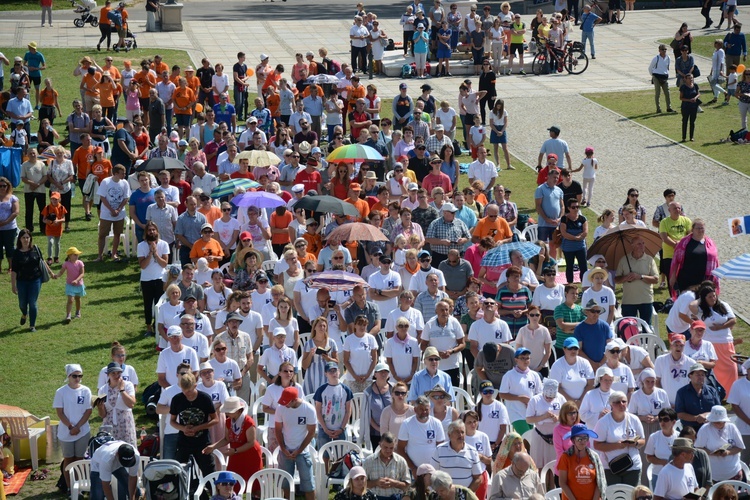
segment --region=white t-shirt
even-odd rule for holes
[[[445,327],[438,326],[438,317],[436,316],[430,320],[426,324],[421,337],[421,341],[428,341],[429,345],[436,347],[440,352],[455,349],[458,340],[464,338],[464,333],[458,320],[454,317],[450,316]],[[458,353],[453,353],[448,358],[440,360],[438,368],[444,371],[452,369],[459,368]]]
[[[602,442],[615,443],[628,438],[635,439],[644,437],[644,433],[642,425],[639,419],[634,415],[626,413],[622,422],[616,422],[610,412],[596,423],[594,430],[598,437],[595,441]],[[598,451],[606,471],[609,467],[610,461],[616,457],[626,452],[630,455],[633,465],[629,470],[640,470],[642,466],[639,450],[634,447],[630,447],[625,450],[620,449],[607,452]]]
[[[726,323],[730,319],[735,318],[732,308],[726,302],[722,301],[722,303],[727,310],[726,314],[722,315],[713,310],[712,311],[711,315],[703,320],[706,325],[706,331],[703,339],[717,344],[726,344],[734,342],[731,328],[723,328],[719,330],[711,330],[712,326]]]
[[[251,309],[245,318],[241,310],[236,311],[243,317],[243,320],[239,327],[239,330],[248,333],[254,346],[258,339],[258,335],[262,335],[262,332],[264,324],[263,317]]]
[[[229,296],[232,292],[231,289],[224,289],[223,293],[215,291],[214,287],[212,285],[211,287],[204,289],[204,293],[206,301],[206,311],[218,311],[226,306],[226,301]]]
[[[746,415],[750,415],[750,381],[747,380],[746,376],[743,376],[733,383],[727,401],[734,406],[738,406]],[[750,424],[748,424],[739,418],[737,418],[735,424],[743,435],[750,435]]]
[[[210,354],[207,337],[203,334],[196,331],[190,338],[183,336],[182,343],[184,346],[189,347],[195,351],[199,359],[208,359]]]
[[[697,448],[702,448],[708,450],[712,473],[712,477],[715,482],[728,480],[738,474],[741,470],[740,459],[740,454],[721,456],[714,455],[713,452],[726,445],[733,447],[737,447],[744,450],[745,446],[741,434],[735,424],[727,422],[722,430],[718,429],[709,423],[703,425],[698,431],[694,446]]]
[[[275,415],[275,420],[281,423],[285,443],[287,450],[293,451],[299,448],[307,435],[308,431],[307,426],[316,424],[316,417],[315,408],[304,400],[297,408],[293,408],[286,406],[279,406]]]
[[[229,396],[229,394],[225,383],[216,381],[214,383],[211,387],[206,387],[202,382],[198,383],[197,388],[198,391],[203,392],[209,395],[214,405],[222,405]]]
[[[441,422],[434,417],[429,416],[426,422],[422,423],[418,421],[416,416],[412,416],[404,421],[399,430],[398,440],[407,442],[405,450],[408,456],[414,464],[420,464],[431,463],[431,458],[438,444],[445,441],[446,437]]]
[[[121,365],[123,372],[121,373],[121,377],[123,380],[131,382],[135,386],[139,385],[139,380],[135,370],[131,365]],[[97,387],[100,387],[107,383],[108,377],[106,372],[107,368],[105,365],[100,371],[97,383]]]
[[[491,404],[486,405],[482,402],[481,414],[481,418],[478,425],[478,430],[485,433],[489,438],[490,442],[495,442],[499,433],[500,429],[502,425],[510,425],[511,421],[506,406],[501,402],[495,399]]]
[[[343,343],[343,352],[349,352],[349,362],[356,375],[361,375],[366,374],[372,362],[372,351],[378,349],[378,345],[376,339],[370,333],[365,333],[362,337],[352,334],[347,336]],[[343,378],[346,380],[353,380],[353,375],[348,371]]]
[[[220,362],[215,358],[213,357],[208,361],[214,369],[214,378],[217,380],[231,383],[242,378],[241,371],[236,361],[228,357],[227,357],[225,362]]]
[[[284,346],[281,350],[272,345],[264,351],[260,358],[258,365],[264,367],[268,375],[274,377],[278,374],[281,363],[288,362],[297,367],[297,355],[291,348]]]
[[[417,332],[424,330],[424,320],[420,311],[412,307],[411,307],[406,311],[402,311],[400,307],[396,307],[390,311],[386,319],[385,332],[395,332],[398,319],[402,317],[406,318],[409,322],[410,326],[408,331],[410,336],[417,338]]]
[[[170,347],[160,352],[158,359],[156,371],[157,374],[162,373],[166,374],[166,379],[169,385],[177,385],[179,381],[177,374],[177,366],[181,363],[185,363],[191,365],[191,371],[195,372],[199,371],[199,361],[196,351],[183,345],[181,350],[175,351]]]
[[[497,169],[494,163],[487,158],[484,163],[479,162],[479,160],[472,162],[469,167],[468,177],[471,179],[481,180],[486,188],[493,178],[497,177]]]
[[[303,311],[307,312],[310,308],[317,305],[317,289],[310,288],[303,280],[300,280],[295,283],[293,292],[300,292],[300,300],[302,307]],[[310,318],[311,323],[315,318]],[[269,299],[270,297],[270,291],[269,293]]]
[[[671,407],[667,393],[661,388],[655,387],[653,391],[650,395],[646,395],[643,390],[635,391],[632,395],[628,407],[628,411],[638,416],[651,415],[656,416],[662,409]]]
[[[624,363],[620,362],[616,368],[612,369],[614,380],[611,389],[614,391],[620,391],[627,394],[628,390],[636,388],[636,383],[631,368]]]
[[[670,436],[665,436],[661,429],[648,436],[644,451],[646,455],[655,455],[658,459],[669,460],[672,454],[671,447],[675,438],[679,437],[679,432],[673,429],[673,434]],[[657,476],[664,467],[663,465],[653,464],[652,474]]]
[[[598,162],[595,158],[585,158],[580,162],[584,166],[583,173],[583,179],[595,179],[597,170]]]
[[[654,363],[656,376],[660,381],[661,387],[669,394],[670,404],[674,407],[677,391],[689,383],[688,372],[690,368],[695,362],[693,359],[683,354],[679,361],[675,362],[670,352],[657,357]]]
[[[123,179],[116,181],[111,177],[107,177],[101,182],[97,191],[97,195],[102,199],[106,199],[110,207],[115,208],[123,206],[116,217],[104,203],[101,204],[100,219],[111,221],[117,221],[124,220],[127,214],[126,205],[122,205],[124,201],[128,201],[131,194],[130,186],[127,180]]]
[[[473,436],[465,435],[465,441],[467,445],[473,447],[480,455],[491,456],[492,453],[490,440],[486,433],[477,430]],[[486,471],[486,467],[480,460],[480,464],[482,472]]]
[[[500,393],[509,393],[515,395],[521,395],[531,397],[542,392],[542,381],[539,373],[529,370],[525,375],[514,369],[512,369],[503,376],[499,390]],[[525,421],[526,417],[527,405],[519,401],[514,400],[512,401],[505,401],[511,422],[521,420]]]
[[[689,329],[690,324],[685,322],[680,318],[679,313],[681,313],[690,317],[691,315],[690,304],[696,297],[695,292],[688,290],[679,295],[671,308],[665,323],[668,328],[673,332],[683,333]]]
[[[718,361],[718,356],[712,343],[704,338],[696,350],[689,341],[685,344],[684,353],[685,355],[696,361]]]
[[[264,395],[262,398],[262,404],[271,408],[278,412],[279,408],[278,402],[284,389],[284,387],[275,383],[268,386]],[[270,430],[274,429],[276,418],[276,414],[265,413],[268,419],[267,424]],[[304,398],[304,394],[303,387],[296,383],[293,385],[297,390],[300,398]]]
[[[379,290],[391,290],[401,288],[401,278],[398,272],[391,270],[385,275],[380,271],[373,273],[368,279],[368,283],[371,288]],[[399,307],[399,300],[397,295],[387,300],[381,301],[376,301],[381,311],[390,311]]]
[[[608,400],[612,391],[604,392],[599,388],[597,388],[590,391],[586,392],[582,400],[579,412],[581,420],[586,422],[587,426],[595,426],[599,419],[599,415],[603,409],[612,410]]]
[[[164,405],[170,408],[172,399],[178,394],[182,392],[178,385],[172,385],[167,388],[162,390],[158,402],[159,405]],[[171,425],[171,419],[168,413],[167,415],[164,416],[166,423],[164,433],[167,434],[176,434],[180,432]]]
[[[84,414],[92,408],[91,392],[88,387],[81,385],[76,389],[72,388],[67,384],[56,390],[53,403],[53,408],[61,408],[71,425],[75,425],[80,421]],[[57,435],[59,440],[65,442],[72,442],[76,441],[90,433],[90,426],[88,420],[81,426],[79,434],[72,436],[67,426],[61,424],[57,426]]]
[[[413,374],[412,369],[413,358],[421,358],[421,352],[418,341],[410,335],[407,340],[403,342],[396,338],[396,333],[394,336],[385,342],[384,351],[384,355],[387,359],[391,358],[396,373],[394,375],[402,379],[406,378]],[[416,365],[418,370],[419,364]]]
[[[231,249],[235,249],[237,245],[237,241],[231,239],[235,231],[239,231],[240,225],[236,218],[230,218],[229,222],[225,222],[221,219],[216,219],[213,224],[213,229],[218,235],[220,240]]]
[[[409,290],[413,292],[415,296],[422,292],[427,290],[426,279],[428,274],[435,273],[438,277],[438,287],[443,290],[446,285],[446,283],[443,272],[433,267],[428,271],[426,272],[420,268],[413,276],[409,284]]]
[[[576,361],[574,365],[570,365],[563,356],[556,360],[553,364],[550,370],[549,377],[559,382],[560,386],[571,398],[578,399],[580,398],[589,380],[595,379],[595,373],[589,361],[577,356]]]
[[[112,473],[116,471],[122,467],[117,456],[118,449],[124,443],[121,441],[112,441],[102,445],[95,451],[91,461],[91,472],[97,472],[102,482],[111,482],[112,478]],[[139,470],[140,456],[136,448],[134,458],[136,463],[127,469],[129,477],[137,477]]]
[[[468,341],[477,342],[480,352],[486,343],[510,343],[513,339],[510,330],[506,322],[497,317],[490,323],[484,317],[473,322],[468,331]]]
[[[534,291],[532,301],[532,305],[536,305],[543,310],[554,310],[556,306],[561,304],[564,300],[564,285],[560,284],[555,284],[554,288],[549,288],[543,285],[538,286]]]
[[[533,270],[528,267],[523,266],[521,270],[522,271],[521,280],[522,283],[528,283],[532,286],[538,286],[539,284],[538,280]],[[501,273],[497,283],[498,287],[499,286],[507,281],[506,273],[507,269]]]
[[[179,325],[180,320],[179,313],[184,310],[181,300],[175,307],[168,302],[163,303],[159,308],[159,311],[157,317],[157,325],[161,324],[164,326],[165,332],[170,326]],[[163,350],[169,348],[168,342],[160,334],[157,339],[159,348]]]
[[[447,111],[443,111],[442,107],[438,107],[435,112],[436,122],[443,125],[446,133],[450,133],[453,129],[452,128],[453,120],[456,115],[456,111],[450,106]],[[457,127],[458,120],[456,124]]]
[[[559,415],[559,412],[566,399],[563,395],[558,393],[551,401],[548,401],[543,394],[538,394],[532,397],[527,407],[526,417],[540,416],[549,412]],[[544,434],[552,434],[557,423],[551,419],[547,418],[535,424],[535,427]]]
[[[267,288],[265,293],[261,293],[256,289],[251,292],[251,297],[252,303],[251,310],[256,312],[260,314],[262,310],[265,305],[272,302],[272,297],[270,288]]]
[[[287,333],[285,341],[285,345],[289,347],[293,347],[295,338],[294,331],[299,332],[298,322],[296,318],[291,318],[287,326],[282,326],[276,318],[272,318],[269,324],[269,333],[273,335],[273,331],[277,328],[283,328]]]
[[[686,495],[695,491],[699,487],[692,465],[688,463],[684,465],[683,469],[676,468],[671,462],[660,469],[654,491],[654,495],[664,498],[666,500],[680,500]],[[654,466],[654,474],[656,474],[656,466]]]
[[[148,265],[145,269],[141,269],[140,276],[140,281],[148,281],[161,280],[163,269],[156,261],[153,257],[150,256]],[[137,244],[137,255],[139,258],[148,256],[150,252],[149,242],[143,241]],[[159,239],[156,244],[157,249],[157,253],[161,256],[170,254],[169,246],[164,240]]]
[[[614,290],[606,286],[602,286],[601,291],[596,291],[591,287],[584,291],[582,297],[581,304],[588,304],[588,301],[593,299],[600,307],[604,308],[605,313],[601,315],[601,318],[606,321],[609,313],[610,307],[615,307],[616,301]]]
[[[627,363],[636,378],[635,371],[645,368],[642,363],[644,359],[648,358],[649,356],[648,352],[640,346],[633,345],[629,345],[628,347],[630,355],[630,361],[631,362]],[[624,359],[620,361],[624,363]]]

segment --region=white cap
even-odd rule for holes
[[[458,211],[457,207],[453,204],[449,202],[446,203],[445,202],[441,208],[441,211],[446,212],[454,213]]]
[[[260,59],[261,61],[265,60],[269,58],[269,56],[263,53],[260,54]]]
[[[419,189],[419,187],[417,183],[416,183],[413,182],[408,184],[407,189],[408,191],[417,190]]]
[[[292,186],[291,191],[294,193],[299,193],[304,191],[304,185],[302,184],[296,184]]]
[[[283,328],[282,327],[278,327],[273,330],[273,337],[282,335],[286,336],[287,335],[287,331]]]

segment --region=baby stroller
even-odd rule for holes
[[[92,27],[97,27],[99,23],[98,17],[90,12],[96,8],[96,2],[93,0],[82,0],[79,2],[75,0],[71,0],[71,3],[75,8],[73,13],[80,14],[79,18],[74,19],[74,25],[79,28],[84,27],[86,23],[90,23]]]
[[[191,484],[192,475],[196,473],[200,476],[200,471],[194,461],[184,465],[175,460],[156,460],[148,463],[144,469],[142,479],[145,490],[146,500],[188,500],[192,499],[191,488],[196,489],[200,479],[196,479],[195,484]]]
[[[134,33],[132,33],[130,29],[127,29],[127,33],[125,39],[124,37],[125,49],[127,51],[137,48],[137,44],[136,37]]]

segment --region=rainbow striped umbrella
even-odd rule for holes
[[[352,144],[336,148],[327,158],[327,162],[346,163],[352,163],[368,161],[373,161],[380,162],[384,161],[384,157],[376,150],[372,147],[359,144]]]

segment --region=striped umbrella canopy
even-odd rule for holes
[[[750,281],[750,253],[746,253],[727,262],[712,271],[712,275],[725,279],[733,279],[737,280]]]
[[[375,161],[380,162],[385,161],[383,157],[378,151],[371,147],[359,144],[352,144],[336,148],[327,158],[327,162],[346,163],[353,163],[367,161]]]
[[[525,261],[538,254],[542,248],[531,242],[515,242],[505,243],[486,252],[482,258],[481,265],[487,267],[499,267],[511,263],[510,256],[510,252],[514,250],[519,250]]]
[[[357,285],[361,285],[365,287],[369,287],[368,283],[358,275],[338,270],[335,271],[332,270],[314,274],[303,280],[310,288],[320,289],[325,287],[330,291],[346,291],[351,290]]]
[[[231,179],[222,183],[210,193],[213,198],[219,198],[233,194],[234,190],[238,187],[242,187],[246,189],[250,189],[260,187],[260,184],[249,179],[239,178],[235,179]]]
[[[58,146],[49,146],[39,155],[43,157],[43,158],[50,159],[55,159],[55,150]],[[66,149],[64,153],[64,158],[67,159],[71,159],[71,155],[69,150]]]

